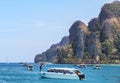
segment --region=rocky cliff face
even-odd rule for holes
[[[102,47],[102,53],[106,53],[104,54],[108,56],[111,54],[118,52],[120,52],[119,48],[120,46],[119,47],[120,41],[119,43],[120,39],[120,33],[119,35],[120,31],[120,2],[118,1],[116,1],[110,4],[105,4],[102,8],[102,10],[99,16],[99,18],[101,23],[101,27],[100,31],[101,29],[100,35],[100,39]]]
[[[85,42],[84,42],[86,38],[86,36],[88,33],[88,29],[86,25],[82,22],[81,21],[77,21],[74,23],[73,24],[69,30],[70,36],[69,34],[70,43],[72,46],[74,52],[73,52],[75,57],[78,58],[83,58],[84,54],[84,46]]]
[[[45,52],[44,52],[41,54],[36,55],[35,60],[34,58],[35,63],[42,62],[48,62],[57,63],[58,61],[59,56],[60,58],[59,53],[60,48],[61,49],[65,49],[65,48],[69,43],[69,37],[65,36],[67,37],[63,37],[63,39],[59,42],[61,43],[54,44]],[[64,53],[64,52],[63,51],[63,53]]]
[[[99,15],[100,22],[102,23],[107,19],[109,19],[113,17],[120,17],[120,1],[115,1],[112,3],[108,3],[103,6]]]
[[[100,43],[99,40],[100,26],[100,20],[97,18],[95,18],[91,20],[88,24],[88,28],[90,33],[87,37],[85,41],[86,42],[85,45],[86,43],[86,48],[85,52],[89,55],[89,57],[95,58],[97,54],[98,56],[100,52],[100,46],[101,48],[100,44],[98,48],[97,45]]]
[[[60,43],[53,45],[52,45],[50,49],[49,49],[45,52],[41,54],[36,55],[35,60],[35,62],[43,61],[47,61],[55,63],[79,63],[84,61],[85,62],[90,62],[90,63],[94,61],[101,61],[101,63],[112,62],[112,63],[117,61],[115,60],[120,60],[120,3],[119,1],[115,1],[112,3],[108,3],[103,6],[99,15],[98,18],[95,18],[90,21],[87,27],[83,22],[79,21],[75,21],[69,30],[69,37],[64,37]],[[96,60],[96,57],[99,57],[99,60]]]

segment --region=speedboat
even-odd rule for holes
[[[34,69],[33,65],[28,65],[27,68],[29,70],[33,70]]]
[[[94,69],[101,69],[101,66],[98,64],[94,66]]]
[[[81,68],[87,68],[87,65],[83,64],[77,64],[73,66],[75,66]]]
[[[44,78],[52,78],[65,79],[81,79],[79,80],[85,79],[85,75],[80,71],[78,69],[70,68],[52,68],[48,69],[48,70],[44,72],[42,71],[40,72],[40,76]]]

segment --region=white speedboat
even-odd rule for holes
[[[52,78],[65,79],[81,79],[79,80],[85,79],[85,75],[80,71],[78,69],[70,68],[51,68],[46,71],[45,72],[41,71],[40,73],[41,77],[46,78]]]
[[[28,65],[27,68],[29,70],[33,70],[34,69],[33,65]]]
[[[101,69],[101,66],[98,64],[94,66],[94,69]]]

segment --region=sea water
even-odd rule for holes
[[[33,71],[29,71],[28,72],[27,67],[20,65],[22,64],[14,63],[0,63],[0,83],[120,83],[120,65],[102,65],[100,70],[95,69],[94,70],[92,66],[88,66],[87,68],[79,68],[75,66],[72,64],[51,64],[45,65],[43,66],[43,70],[41,71],[45,71],[49,68],[56,67],[61,67],[76,68],[80,70],[85,74],[86,78],[85,80],[69,80],[59,79],[55,79],[41,78],[39,74],[39,64],[32,64],[34,65],[34,69]]]

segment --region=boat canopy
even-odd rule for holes
[[[78,73],[82,73],[78,70],[73,68],[51,68],[46,71],[48,72],[53,72],[58,73],[62,73],[67,74],[65,73],[69,74]]]

